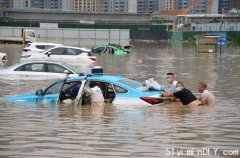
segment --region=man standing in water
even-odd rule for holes
[[[199,82],[198,86],[198,90],[201,94],[200,98],[199,96],[198,98],[202,105],[206,105],[210,106],[211,105],[215,105],[215,98],[213,94],[209,91],[207,89],[207,84],[204,82]]]
[[[200,104],[199,100],[195,97],[191,91],[185,88],[183,83],[182,82],[178,82],[176,86],[176,92],[172,93],[163,93],[162,92],[161,97],[168,97],[179,98],[183,105],[187,105],[191,107],[198,106]]]
[[[167,80],[170,85],[170,88],[172,93],[176,92],[176,87],[177,81],[175,80],[174,73],[169,72],[168,74],[167,72]]]
[[[90,96],[91,104],[92,105],[99,105],[104,104],[104,97],[102,92],[100,88],[100,85],[97,81],[96,83],[92,82],[91,84],[90,82],[90,85],[86,85],[84,89],[84,92]],[[89,82],[87,83],[89,84]]]

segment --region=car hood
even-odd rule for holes
[[[37,101],[35,100],[39,97],[34,93],[29,93],[31,94],[25,94],[21,95],[11,96],[4,98],[4,100],[9,101],[24,101],[22,102],[27,101]]]

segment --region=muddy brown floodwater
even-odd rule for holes
[[[142,43],[136,43],[133,53],[123,57],[103,54],[97,56],[98,59],[96,65],[104,66],[104,72],[108,74],[118,75],[118,74],[141,81],[154,77],[157,81],[163,85],[167,85],[166,78],[166,73],[171,71],[175,73],[178,81],[183,81],[188,89],[193,91],[198,96],[197,87],[198,81],[206,81],[208,85],[208,89],[216,95],[217,105],[212,107],[206,107],[202,106],[190,109],[182,106],[167,104],[150,107],[141,107],[137,106],[131,107],[121,106],[117,107],[107,104],[101,109],[95,109],[89,106],[83,106],[79,109],[75,109],[71,106],[63,105],[58,108],[48,106],[31,104],[15,103],[0,101],[0,158],[27,157],[39,157],[43,158],[54,157],[58,158],[101,157],[136,157],[155,158],[164,157],[204,157],[240,157],[240,62],[240,48],[226,48],[222,54],[196,54],[194,46],[184,46],[180,43],[167,44],[167,43],[150,44]],[[15,95],[24,93],[35,92],[37,88],[46,86],[54,81],[50,79],[46,81],[24,81],[18,80],[12,81],[0,80],[0,97]],[[0,45],[0,51],[7,52],[9,60],[7,65],[11,65],[18,62],[21,53],[22,45],[15,45]],[[77,69],[84,71],[80,65]]]

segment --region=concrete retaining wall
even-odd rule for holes
[[[100,45],[103,45],[107,43],[113,43],[125,45],[130,43],[130,30],[128,29],[76,29],[60,28],[56,29],[34,28],[27,28],[33,30],[34,30],[36,35],[40,35],[40,38],[36,41],[43,42],[48,42],[61,43],[66,45],[75,46],[88,47],[92,47]],[[15,32],[21,32],[22,28],[10,27],[0,27],[0,36],[1,36]]]

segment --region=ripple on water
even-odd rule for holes
[[[196,95],[197,89],[197,83],[202,80],[207,82],[210,90],[214,93],[217,99],[217,105],[212,107],[199,107],[191,109],[174,104],[159,105],[151,107],[133,107],[119,106],[117,107],[107,104],[102,109],[96,109],[89,106],[83,106],[79,108],[75,108],[70,105],[63,105],[57,108],[44,105],[29,104],[21,103],[12,103],[0,101],[0,153],[1,157],[41,157],[45,158],[52,157],[60,158],[75,157],[144,157],[166,157],[166,148],[173,148],[176,150],[184,150],[193,149],[196,154],[191,157],[201,157],[195,152],[204,148],[234,149],[239,150],[240,142],[239,105],[240,101],[239,92],[240,73],[239,68],[239,55],[231,51],[219,58],[217,55],[192,53],[194,49],[193,47],[186,48],[178,44],[174,44],[170,49],[170,45],[144,45],[141,47],[135,47],[134,53],[124,57],[120,57],[109,55],[99,55],[96,65],[104,66],[106,73],[113,74],[122,74],[141,81],[153,77],[164,86],[167,86],[166,77],[166,73],[170,71],[175,73],[177,79],[183,81]],[[40,87],[45,87],[54,81],[8,81],[0,80],[1,89],[0,94],[1,97],[25,93],[34,92]],[[217,157],[212,151],[208,157]]]

